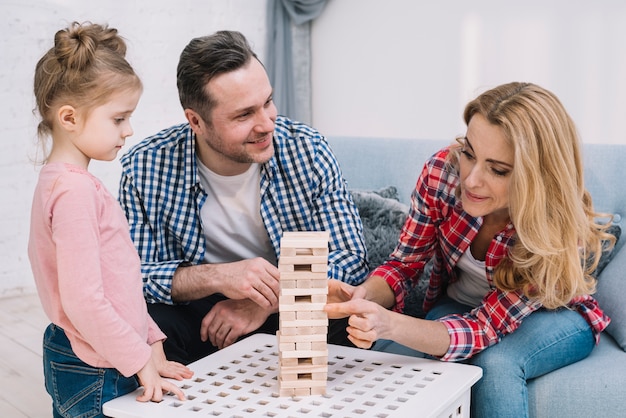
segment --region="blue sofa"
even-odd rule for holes
[[[604,310],[612,317],[612,322],[591,355],[584,360],[530,381],[528,386],[531,417],[626,417],[626,303],[621,303],[626,296],[626,237],[618,241],[598,279],[598,291],[595,296]],[[350,190],[361,199],[360,193],[372,191],[387,190],[391,186],[396,187],[398,202],[391,202],[387,213],[403,215],[401,209],[406,208],[419,173],[426,159],[440,148],[448,144],[444,141],[400,139],[342,137],[330,137],[329,142],[338,159]],[[623,229],[623,218],[626,211],[626,188],[622,183],[624,178],[622,174],[626,161],[626,145],[584,144],[586,188],[591,192],[596,210],[614,215],[614,223]],[[382,242],[374,242],[366,236],[369,251],[373,253]],[[396,243],[389,242],[386,251]],[[382,192],[382,199],[390,199]],[[384,240],[394,241],[393,237]]]

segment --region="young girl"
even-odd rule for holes
[[[51,135],[52,145],[40,174],[33,201],[28,252],[39,295],[44,309],[51,322],[44,334],[43,349],[45,385],[53,400],[53,417],[102,416],[102,406],[106,401],[133,391],[141,384],[145,388],[138,401],[161,401],[164,392],[171,391],[183,401],[184,395],[178,387],[160,376],[178,379],[189,378],[193,373],[184,365],[166,360],[162,346],[165,336],[150,317],[143,297],[139,258],[130,238],[126,219],[117,201],[87,169],[91,159],[112,161],[126,140],[133,132],[129,120],[143,91],[141,82],[125,58],[126,45],[115,29],[95,24],[74,24],[56,33],[53,47],[41,58],[36,67],[34,85],[37,107],[42,119],[37,129],[41,140]]]

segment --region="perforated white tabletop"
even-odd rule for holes
[[[369,417],[469,417],[470,387],[482,377],[482,370],[474,366],[430,360],[328,344],[328,377],[326,394],[303,397],[279,397],[278,392],[278,355],[276,335],[256,334],[193,363],[189,366],[195,373],[193,378],[176,383],[185,391],[187,400],[182,402],[168,394],[161,403],[139,403],[135,399],[141,388],[135,392],[105,403],[104,414],[116,418],[134,418],[143,417],[156,418],[175,417],[179,418],[232,417]]]

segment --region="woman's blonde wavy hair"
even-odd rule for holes
[[[596,220],[608,216],[594,212],[591,196],[584,187],[583,166],[580,141],[574,124],[561,103],[554,94],[534,84],[515,82],[499,86],[480,95],[465,107],[464,118],[466,125],[475,114],[480,114],[492,124],[501,127],[514,150],[514,166],[511,176],[509,196],[511,220],[516,229],[517,239],[508,256],[499,264],[494,276],[495,286],[504,291],[522,291],[528,297],[539,301],[548,309],[566,306],[575,296],[594,294],[596,281],[591,274],[597,267],[602,250],[602,240],[608,240],[614,245],[615,238],[605,232],[611,222],[600,223]]]

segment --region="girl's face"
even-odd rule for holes
[[[484,217],[485,221],[504,222],[509,221],[509,188],[514,159],[514,150],[507,140],[501,127],[491,124],[481,114],[476,114],[470,119],[464,145],[461,150],[460,163],[461,191],[462,204],[465,211],[475,217]]]
[[[91,110],[82,122],[82,126],[78,134],[73,138],[73,144],[86,158],[88,163],[90,159],[108,161],[113,160],[125,143],[125,139],[133,134],[130,118],[136,107],[142,91],[138,90],[127,90],[113,94],[107,102]]]

